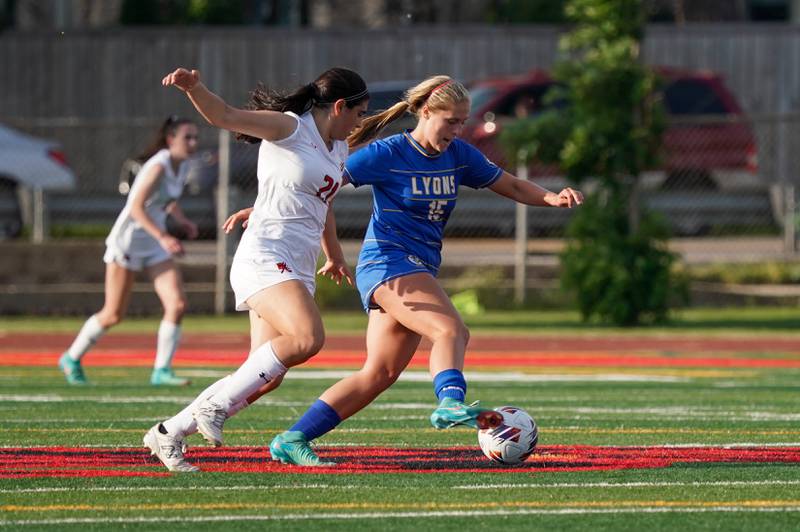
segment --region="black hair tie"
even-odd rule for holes
[[[312,99],[317,100],[319,99],[319,92],[317,86],[314,82],[307,84],[306,88],[310,93],[312,95]]]

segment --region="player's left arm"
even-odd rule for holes
[[[175,220],[183,229],[186,233],[186,236],[190,239],[196,239],[199,233],[198,226],[187,217],[180,206],[177,201],[172,201],[166,209],[166,212],[175,219]]]
[[[353,287],[353,276],[348,267],[345,260],[341,245],[338,239],[334,212],[331,199],[326,217],[326,221],[321,240],[321,246],[326,258],[325,264],[318,270],[317,274],[328,277],[340,285],[343,278]]]
[[[503,171],[501,175],[489,188],[496,193],[521,203],[534,206],[547,206],[569,208],[579,205],[583,202],[583,195],[580,191],[567,187],[557,193],[548,190],[532,182],[518,178],[507,172]]]

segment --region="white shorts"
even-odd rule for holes
[[[141,271],[145,268],[164,262],[172,258],[172,255],[158,244],[157,242],[153,241],[153,245],[145,247],[143,246],[133,246],[138,249],[123,250],[114,246],[107,246],[103,259],[106,264],[115,263],[124,268],[131,271]]]
[[[230,274],[230,281],[235,297],[236,311],[242,311],[251,310],[246,300],[262,290],[289,280],[297,280],[302,282],[313,298],[315,291],[315,262],[311,263],[310,275],[308,265],[298,265],[289,260],[280,257],[263,254],[256,257],[242,256],[237,252],[232,264]]]

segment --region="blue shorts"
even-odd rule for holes
[[[423,272],[436,276],[438,272],[438,267],[425,263],[417,257],[400,248],[392,249],[384,249],[362,250],[356,270],[356,283],[361,299],[363,307],[367,312],[371,309],[376,309],[381,307],[372,301],[372,295],[379,286],[392,279],[410,274]]]

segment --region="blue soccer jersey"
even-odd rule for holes
[[[372,143],[350,156],[347,161],[345,171],[353,186],[371,185],[373,189],[373,212],[365,237],[357,269],[357,277],[360,291],[366,307],[375,288],[388,279],[416,271],[429,271],[435,275],[439,268],[444,227],[455,205],[459,187],[484,188],[494,183],[503,172],[473,146],[458,139],[454,140],[443,153],[432,155],[428,153],[411,137],[408,131]],[[397,253],[407,257],[410,263],[401,268],[389,265]]]

